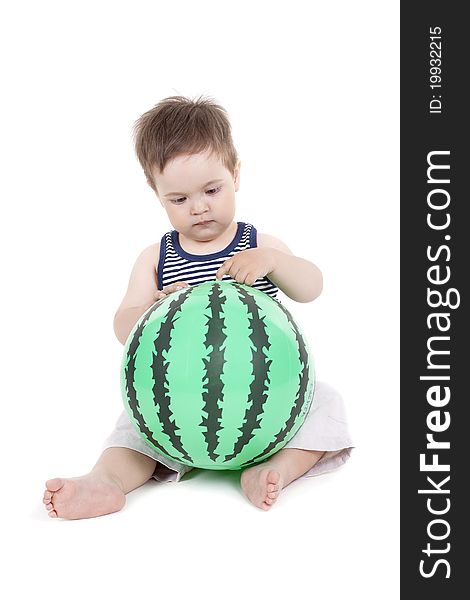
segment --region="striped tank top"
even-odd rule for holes
[[[254,226],[248,223],[238,222],[238,228],[235,236],[231,243],[223,250],[216,253],[201,255],[190,254],[184,251],[179,242],[179,233],[175,230],[168,232],[162,237],[158,267],[158,284],[160,289],[177,281],[183,281],[192,286],[214,280],[217,271],[224,262],[238,252],[257,247],[257,231]],[[256,280],[252,287],[256,288],[275,298],[279,288],[266,276]],[[223,281],[236,281],[227,274],[223,276]]]

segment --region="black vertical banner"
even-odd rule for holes
[[[464,3],[427,1],[401,3],[401,327],[401,594],[403,598],[450,599],[467,597],[470,571],[466,547],[470,502],[467,484],[470,480],[469,456],[470,424],[468,417],[470,378],[470,335],[468,307],[468,281],[470,274],[470,195],[469,191],[470,155],[467,146],[470,142],[468,87],[470,29],[463,11]]]

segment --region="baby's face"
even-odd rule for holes
[[[222,235],[234,220],[235,210],[235,193],[239,187],[239,164],[236,168],[233,176],[216,155],[205,152],[197,154],[178,156],[167,164],[163,172],[154,167],[153,174],[154,180],[160,201],[165,210],[174,229],[188,238],[198,241],[211,241]]]

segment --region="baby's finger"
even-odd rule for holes
[[[229,272],[231,267],[232,263],[228,261],[225,261],[221,266],[216,273],[216,279],[222,279],[225,274]]]
[[[167,294],[169,294],[180,290],[184,288],[185,287],[189,287],[189,285],[185,282],[176,282],[166,287],[162,290]]]
[[[166,297],[166,294],[162,291],[158,291],[154,294],[154,298],[156,302],[157,301]]]

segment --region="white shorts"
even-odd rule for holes
[[[296,433],[283,448],[295,448],[321,451],[325,451],[324,456],[306,473],[301,477],[307,477],[319,475],[334,470],[346,462],[350,456],[353,445],[349,434],[345,410],[342,398],[339,393],[327,384],[320,382],[316,382],[311,408],[303,424]],[[125,447],[139,452],[152,458],[157,461],[156,467],[153,476],[157,481],[166,482],[178,482],[184,474],[194,468],[178,462],[160,454],[144,441],[133,425],[125,409],[118,418],[115,428],[105,441],[102,449],[113,447]]]

